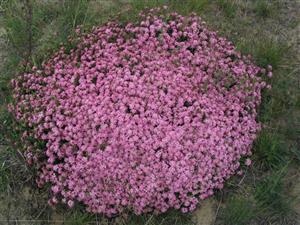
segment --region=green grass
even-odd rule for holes
[[[211,3],[209,0],[171,0],[173,1],[167,0],[131,0],[130,3],[131,3],[129,8],[128,8],[127,12],[120,15],[117,18],[119,22],[136,21],[140,19],[138,15],[139,12],[146,9],[157,7],[168,6],[167,12],[168,11],[175,11],[183,15],[187,15],[193,12],[198,13],[200,13],[206,10]]]
[[[83,207],[78,206],[72,210],[66,211],[61,209],[65,214],[64,224],[69,225],[75,225],[96,224],[107,225],[146,225],[144,224],[151,225],[195,225],[192,220],[190,215],[183,214],[179,211],[171,210],[167,213],[159,215],[149,214],[141,216],[137,216],[132,214],[124,214],[118,217],[114,218],[109,218],[97,215],[90,214],[85,212]]]
[[[154,225],[164,224],[165,225],[195,225],[192,221],[191,216],[190,214],[183,214],[179,211],[174,210],[170,210],[169,212],[160,215],[156,215],[136,216],[132,215],[126,220],[124,220],[122,225],[124,224],[133,225],[141,224]]]
[[[274,7],[272,7],[272,3],[268,1],[264,0],[259,0],[257,1],[256,1],[254,10],[256,14],[260,17],[265,18],[272,16],[274,13]]]
[[[281,224],[287,224],[294,219],[293,216],[295,215],[291,207],[292,199],[285,194],[284,189],[284,185],[283,178],[286,171],[286,166],[270,176],[268,176],[260,181],[256,186],[254,196],[257,203],[257,208],[258,206],[260,216],[265,219],[269,218],[269,221],[274,221],[281,222]]]
[[[235,1],[227,0],[218,0],[217,2],[219,6],[224,13],[226,17],[231,18],[232,18],[236,15],[237,9],[237,7],[235,3],[233,2]]]
[[[264,67],[266,67],[268,65],[272,65],[272,66],[275,70],[279,65],[281,60],[282,54],[283,56],[284,47],[275,41],[271,40],[265,40],[267,41],[262,41],[257,44],[255,51],[253,55],[259,66]]]
[[[67,40],[74,35],[74,29],[79,25],[84,31],[88,31],[95,25],[100,25],[111,19],[124,23],[128,21],[135,21],[139,19],[138,12],[146,7],[153,7],[165,5],[169,6],[168,11],[176,11],[184,15],[194,12],[203,17],[211,29],[218,30],[220,34],[231,40],[243,54],[251,54],[254,60],[259,66],[264,67],[271,64],[274,70],[272,79],[264,77],[266,81],[272,83],[272,89],[264,92],[261,106],[259,110],[258,121],[262,122],[264,127],[254,145],[253,156],[254,162],[242,177],[234,177],[227,182],[224,190],[216,193],[216,199],[223,204],[216,219],[216,224],[228,225],[251,224],[293,224],[295,216],[291,207],[292,203],[285,187],[286,183],[285,177],[291,166],[299,168],[300,156],[300,101],[298,67],[296,45],[290,42],[291,38],[288,30],[299,24],[299,19],[294,18],[283,10],[285,6],[281,1],[272,2],[265,0],[250,1],[238,0],[171,0],[131,0],[126,3],[122,0],[112,0],[106,3],[102,3],[85,0],[62,0],[59,5],[52,1],[31,0],[33,10],[30,25],[28,19],[26,1],[14,0],[0,0],[0,9],[4,11],[4,16],[0,17],[0,23],[5,29],[2,47],[6,60],[2,60],[0,78],[0,145],[4,146],[0,152],[0,196],[6,196],[10,202],[15,202],[19,204],[19,208],[24,205],[21,193],[23,184],[34,186],[34,171],[27,167],[22,156],[22,144],[19,139],[19,131],[14,128],[19,127],[6,109],[6,104],[11,101],[11,96],[9,84],[10,79],[26,69],[18,64],[25,59],[31,63],[38,66],[60,47],[61,42],[70,48],[74,45]],[[67,210],[62,206],[54,210],[64,215],[65,224],[85,224],[89,222],[98,222],[105,225],[192,225],[192,214],[183,214],[177,211],[171,211],[157,216],[152,214],[137,216],[130,214],[111,219],[86,213],[81,205],[77,205],[73,210]],[[48,191],[46,189],[35,194],[33,202],[39,203],[27,218],[50,219],[54,209],[46,208],[41,214],[39,210],[47,205]],[[279,26],[283,26],[284,30],[280,31]],[[30,36],[27,27],[31,27]],[[298,8],[293,5],[289,8]]]
[[[260,66],[265,68],[269,65],[273,65],[271,66],[275,69],[277,69],[282,59],[284,51],[288,48],[278,41],[271,39],[273,38],[267,37],[259,37],[261,36],[256,37],[252,36],[254,37],[249,37],[249,39],[242,41],[237,44],[238,49],[242,50],[242,52],[246,53],[250,53],[253,57],[256,63]]]
[[[270,131],[264,130],[260,133],[260,134],[254,145],[254,153],[257,158],[258,163],[262,166],[263,169],[274,169],[278,168],[287,162],[287,153],[286,155],[287,150],[284,145],[281,137],[276,133]]]
[[[98,220],[97,219],[95,215],[89,214],[85,212],[81,209],[76,208],[69,211],[65,217],[64,222],[64,224],[69,225],[82,225],[92,223],[93,223]]]
[[[225,208],[221,210],[220,214],[221,214],[220,218],[223,224],[226,225],[245,225],[250,224],[251,220],[255,219],[255,211],[253,202],[249,199],[244,197],[245,196],[233,196],[235,197],[230,197],[226,204]]]

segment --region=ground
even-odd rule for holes
[[[299,224],[300,206],[299,202],[300,190],[300,98],[299,53],[300,49],[299,2],[292,0],[177,0],[170,1],[164,0],[87,0],[39,1],[0,0],[1,25],[0,30],[1,57],[0,98],[0,224],[70,224],[159,225],[248,225],[272,224],[277,225]],[[138,19],[138,12],[146,6],[152,7],[168,4],[171,9],[183,14],[188,14],[194,11],[206,21],[209,27],[232,41],[243,54],[251,54],[255,62],[261,66],[273,65],[274,75],[272,81],[272,90],[264,93],[263,100],[258,119],[263,125],[263,130],[253,147],[253,165],[249,168],[245,168],[245,173],[241,176],[236,176],[227,181],[224,189],[201,203],[193,213],[185,214],[175,211],[171,211],[159,216],[153,215],[134,216],[130,214],[111,219],[98,215],[86,214],[83,206],[79,205],[71,210],[62,205],[52,209],[47,203],[49,193],[47,187],[40,189],[36,187],[34,179],[35,172],[27,166],[22,155],[22,144],[18,140],[18,133],[15,122],[5,108],[10,99],[9,80],[19,72],[17,64],[24,59],[29,60],[35,64],[40,63],[59,47],[60,42],[66,43],[67,36],[73,34],[75,26],[80,25],[88,31],[93,25],[99,25],[111,19],[122,21],[133,21]],[[29,17],[26,2],[32,4],[33,14]]]

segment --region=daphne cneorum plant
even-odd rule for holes
[[[263,77],[266,71],[253,64],[249,58],[241,55],[230,42],[206,28],[205,23],[195,15],[184,17],[175,13],[168,13],[162,9],[156,8],[140,14],[141,22],[123,25],[113,22],[95,28],[88,34],[78,34],[79,41],[77,46],[68,51],[63,47],[50,59],[39,68],[34,67],[13,81],[15,103],[10,107],[18,121],[25,123],[30,129],[23,133],[23,139],[26,144],[26,156],[29,163],[38,168],[38,185],[50,184],[52,196],[48,203],[55,204],[62,201],[72,207],[76,201],[86,205],[88,211],[112,216],[125,210],[131,210],[138,214],[150,212],[164,212],[171,208],[181,209],[184,213],[193,210],[199,201],[212,195],[216,189],[222,189],[225,181],[239,170],[241,157],[246,158],[245,163],[250,166],[251,146],[261,126],[256,122],[257,108],[261,101],[261,89],[267,86]],[[34,139],[45,145],[32,144]],[[268,76],[273,75],[269,69]]]

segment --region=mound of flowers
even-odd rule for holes
[[[110,216],[126,210],[132,210],[137,214],[153,211],[164,212],[170,208],[180,209],[184,212],[193,210],[198,202],[213,194],[216,189],[221,189],[225,181],[239,170],[241,158],[251,155],[251,146],[260,127],[256,120],[257,108],[261,100],[261,91],[266,85],[261,76],[264,71],[252,63],[250,59],[241,55],[230,42],[207,29],[204,22],[195,15],[184,17],[175,13],[168,14],[158,9],[153,9],[141,15],[142,21],[135,24],[129,23],[124,25],[113,22],[93,29],[89,34],[81,35],[79,44],[68,52],[64,47],[39,68],[34,68],[13,81],[15,103],[12,108],[18,121],[22,122],[29,128],[23,135],[23,139],[26,143],[26,156],[29,162],[38,169],[38,185],[51,184],[51,205],[62,201],[72,207],[76,201],[83,203],[89,212],[102,213]],[[246,165],[252,162],[247,158]]]

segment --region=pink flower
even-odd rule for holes
[[[268,65],[267,67],[268,71],[272,71],[272,65]]]
[[[74,201],[71,200],[70,199],[67,203],[70,208],[72,208],[74,205]]]
[[[250,166],[252,162],[251,159],[247,158],[245,162],[246,167],[247,166]]]
[[[270,79],[273,75],[273,74],[270,70],[270,73],[269,71],[267,75]]]
[[[52,188],[51,188],[54,193],[58,193],[59,191],[59,187],[57,186],[52,186]]]

